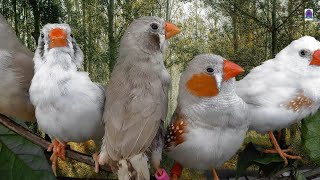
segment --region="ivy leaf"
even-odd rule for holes
[[[265,155],[265,156],[254,160],[254,162],[265,165],[272,163],[283,162],[283,159],[277,154],[269,154]]]
[[[0,173],[2,179],[15,180],[25,180],[33,179],[40,180],[51,180],[55,179],[50,166],[45,156],[42,148],[34,144],[23,137],[11,131],[4,126],[0,125]]]
[[[238,178],[249,166],[253,165],[257,165],[264,175],[271,176],[279,170],[283,168],[283,161],[281,157],[277,154],[275,154],[263,153],[264,147],[254,144],[250,142],[245,148],[242,152],[240,152],[237,164],[237,166],[236,173]]]
[[[311,160],[315,162],[318,165],[320,165],[320,111],[318,111],[315,115],[308,117],[302,121],[302,129],[301,127],[302,133],[301,137],[302,141],[302,145],[304,150]]]
[[[241,153],[240,151],[239,157],[237,162],[237,166],[236,171],[237,177],[240,177],[245,170],[250,166],[255,163],[253,161],[259,158],[261,153],[257,149],[254,144],[250,142],[245,148]]]
[[[294,177],[295,180],[307,180],[303,174],[299,171],[297,171]]]

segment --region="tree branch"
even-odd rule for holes
[[[290,13],[284,21],[283,19],[283,21],[280,25],[275,28],[275,32],[276,31],[286,23],[291,17],[303,4],[307,2],[306,0],[305,0],[301,3],[291,12]]]
[[[49,148],[48,147],[51,143],[36,135],[31,132],[27,129],[21,126],[15,122],[11,120],[7,117],[1,114],[0,115],[0,123],[9,129],[20,135],[37,145],[45,149]],[[94,161],[91,156],[78,152],[71,150],[66,150],[66,156],[77,161],[82,162],[89,165],[94,167],[95,166]],[[109,167],[105,166],[102,166],[99,168],[109,172],[111,171]]]

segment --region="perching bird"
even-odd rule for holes
[[[33,67],[34,65],[32,59],[34,54],[24,46],[14,33],[11,27],[7,22],[4,17],[0,14],[0,79],[1,77],[0,86],[0,113],[5,115],[11,117],[26,121],[35,121],[34,108],[30,101],[28,92],[33,74]]]
[[[83,142],[92,139],[97,143],[101,143],[104,131],[104,126],[102,118],[105,96],[104,89],[97,84],[91,81],[87,72],[82,72],[79,70],[83,61],[83,54],[72,35],[69,25],[65,24],[48,24],[43,27],[36,52],[34,58],[35,68],[35,73],[29,90],[31,101],[35,107],[36,116],[39,128],[49,135],[53,141],[48,150],[54,150],[51,157],[53,170],[55,173],[55,168],[57,157],[65,159],[65,147],[67,142]],[[95,170],[98,171],[98,160],[96,154],[93,155],[96,165]]]
[[[247,107],[245,103],[235,92],[235,76],[244,71],[240,66],[217,55],[209,54],[203,54],[195,57],[188,65],[186,69],[182,74],[180,79],[178,101],[177,107],[171,119],[165,138],[165,149],[168,155],[176,161],[171,171],[172,175],[172,179],[176,179],[181,175],[182,167],[193,168],[200,170],[211,170],[216,180],[218,178],[214,168],[220,166],[226,161],[233,156],[240,147],[245,137],[246,131],[248,130],[249,122],[246,117]]]
[[[286,166],[288,163],[287,158],[300,159],[300,157],[289,155],[282,150],[280,148],[272,132],[289,126],[316,112],[320,105],[320,42],[310,36],[306,36],[294,41],[276,55],[274,59],[267,60],[261,65],[252,69],[246,77],[236,83],[236,93],[248,104],[250,125],[250,130],[255,130],[260,133],[265,133],[269,131],[269,136],[276,150],[268,150],[265,152],[278,153],[284,160]]]
[[[120,42],[119,55],[108,85],[106,94],[107,98],[105,106],[104,118],[105,126],[105,134],[103,140],[103,144],[101,149],[99,163],[102,164],[108,163],[117,173],[120,180],[132,178],[146,179],[150,178],[148,169],[146,152],[151,152],[152,156],[152,164],[157,169],[157,173],[161,174],[160,163],[163,145],[163,122],[167,116],[168,90],[170,83],[170,78],[163,62],[163,55],[165,48],[165,40],[175,35],[180,31],[176,26],[157,17],[141,17],[132,22],[125,32]]]

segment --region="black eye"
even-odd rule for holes
[[[73,38],[73,34],[70,34],[70,37]]]
[[[308,55],[309,53],[309,51],[307,49],[303,49],[299,51],[299,55],[302,57],[304,57]]]
[[[44,38],[44,33],[41,33],[41,38]]]
[[[209,67],[208,69],[207,67],[207,72],[211,73],[215,70],[214,69]]]
[[[158,25],[155,23],[153,23],[150,25],[153,30],[157,30],[158,29]]]

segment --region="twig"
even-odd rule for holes
[[[297,10],[303,5],[307,2],[307,0],[303,0],[305,1],[301,1],[303,2],[301,3],[291,12],[290,13],[284,21],[283,19],[283,21],[280,25],[275,28],[275,32],[276,31],[286,23]]]
[[[309,171],[307,171],[303,173],[304,177],[309,178],[313,178],[320,177],[320,167],[313,169]]]
[[[47,149],[48,147],[51,143],[36,135],[31,132],[27,129],[21,126],[15,122],[11,120],[7,117],[1,114],[0,115],[0,123],[9,129],[20,135],[24,137],[35,144],[42,147],[43,148]],[[94,167],[95,166],[94,161],[91,156],[78,152],[71,150],[66,150],[66,156],[77,161],[82,162],[89,165]],[[105,166],[101,166],[100,169],[102,169],[108,172],[112,171],[109,168]]]

